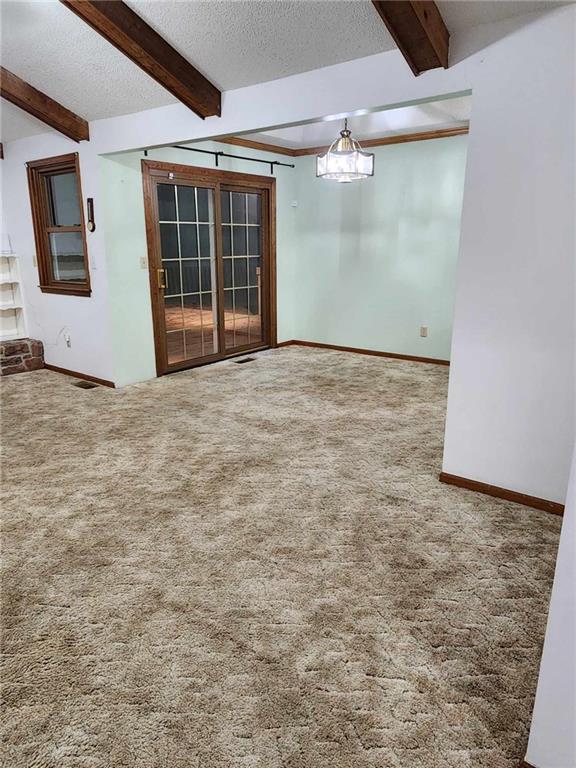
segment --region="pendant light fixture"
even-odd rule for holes
[[[343,130],[340,133],[340,137],[335,140],[326,153],[317,156],[317,177],[342,182],[348,182],[373,176],[374,172],[374,154],[363,151],[358,141],[351,137],[351,132],[348,128],[346,118]]]

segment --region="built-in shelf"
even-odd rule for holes
[[[15,335],[13,330],[7,330],[5,331],[0,331],[0,341],[6,341],[13,340],[19,338],[24,338],[23,336],[19,335]]]
[[[0,340],[4,341],[26,337],[26,331],[18,265],[18,257],[14,254],[0,253]]]

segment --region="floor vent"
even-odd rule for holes
[[[242,364],[251,362],[255,360],[255,358],[251,357],[247,357],[245,358],[232,361],[237,364]]]
[[[88,389],[97,388],[99,385],[93,382],[88,381],[84,380],[79,380],[74,382],[73,381],[73,385],[79,388],[84,389]]]

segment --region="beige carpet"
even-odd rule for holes
[[[3,578],[5,766],[23,768],[513,768],[524,754],[560,525],[555,516],[438,484],[448,369],[335,352],[290,348],[261,355],[245,366],[228,362],[117,391],[76,389],[69,378],[44,370],[3,380],[4,509]]]

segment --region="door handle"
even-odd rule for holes
[[[160,268],[158,269],[157,270],[157,274],[158,286],[159,290],[163,290],[166,289],[166,274],[165,269]]]

